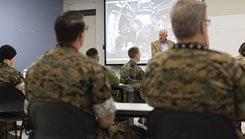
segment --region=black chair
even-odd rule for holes
[[[35,101],[34,101],[29,104],[28,109],[28,118],[30,123],[31,129],[29,139],[85,139],[95,139],[96,137],[96,123],[94,118],[93,117],[82,110],[73,106],[69,104],[58,102]]]
[[[151,139],[236,139],[235,128],[224,118],[220,116],[211,114],[195,112],[190,112],[178,111],[163,109],[156,109],[149,113],[148,118],[147,124],[148,130],[148,137]]]
[[[8,128],[7,123],[14,123],[15,139],[17,139],[17,127],[16,125],[17,121],[22,121],[22,125],[20,131],[21,129],[20,135],[20,139],[21,139],[22,135],[22,131],[24,127],[24,122],[26,119],[26,117],[24,113],[24,103],[25,97],[23,93],[21,91],[14,87],[8,87],[0,86],[0,122],[2,122],[4,123],[5,133],[6,139],[8,138]]]

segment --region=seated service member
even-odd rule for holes
[[[151,49],[152,57],[162,53],[163,52],[169,50],[175,43],[173,41],[169,40],[167,40],[168,33],[166,29],[163,29],[159,30],[159,40],[157,40],[151,43]]]
[[[205,2],[196,0],[179,0],[173,7],[171,14],[172,27],[178,43],[174,45],[173,48],[151,59],[147,66],[145,76],[142,84],[147,103],[152,106],[157,108],[162,107],[177,110],[204,112],[212,113],[221,115],[228,119],[234,126],[238,120],[242,118],[244,119],[245,101],[245,80],[244,73],[240,65],[230,55],[216,51],[210,50],[205,46],[207,33],[206,5]],[[242,132],[237,131],[237,135],[240,136]]]
[[[17,53],[15,49],[11,46],[6,44],[0,47],[0,86],[10,86],[15,87],[24,93],[24,79],[21,73],[14,68],[12,66],[16,60],[16,55]],[[0,137],[1,139],[4,135],[5,134],[4,129],[4,123],[2,122],[0,122]],[[15,125],[15,123],[8,123],[8,127],[11,127]],[[13,139],[13,135],[8,133],[8,137],[10,138],[12,137]],[[1,115],[3,116],[4,114],[3,112]]]
[[[112,86],[118,86],[119,84],[119,79],[112,69],[110,69],[105,66],[101,65],[102,67],[102,68],[107,76],[109,80],[109,84]],[[86,56],[87,56],[97,61],[98,63],[99,61],[99,57],[98,52],[96,48],[91,48],[86,51]]]
[[[137,64],[140,60],[140,51],[138,47],[133,47],[128,50],[128,55],[130,59],[130,61],[123,65],[120,70],[120,82],[124,84],[129,84],[140,83],[144,75],[144,72],[141,67],[140,68]],[[129,69],[132,68],[134,69],[133,77],[132,75],[129,75]]]
[[[97,62],[82,54],[79,51],[84,41],[84,35],[85,23],[83,20],[83,16],[80,12],[74,11],[67,11],[56,18],[55,25],[55,31],[57,42],[56,47],[47,52],[34,62],[28,70],[26,78],[26,92],[29,102],[37,100],[58,101],[64,102],[77,107],[93,115],[96,117],[99,128],[107,130],[111,125],[114,119],[115,113],[115,109],[114,102],[110,94],[111,90],[107,79],[101,67]],[[105,138],[105,134],[99,129],[98,138]]]
[[[141,83],[142,80],[144,75],[144,72],[141,67],[140,68],[137,64],[140,60],[140,51],[138,47],[133,47],[128,50],[128,55],[130,59],[130,61],[123,65],[120,70],[120,83],[125,84],[137,84]],[[140,89],[136,89],[134,94],[134,98],[135,102],[144,102],[144,98],[142,94],[141,93]],[[125,98],[124,100],[127,98],[123,97]]]
[[[0,86],[11,86],[15,87],[23,92],[24,90],[24,79],[21,73],[14,68],[12,66],[16,60],[16,56],[17,52],[16,51],[12,46],[8,45],[2,45],[0,49]]]

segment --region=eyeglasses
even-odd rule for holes
[[[87,25],[85,25],[84,30],[86,30],[86,32],[89,28],[89,26]]]
[[[211,20],[209,19],[205,19],[207,25],[209,26],[211,22]]]

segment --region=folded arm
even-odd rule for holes
[[[116,110],[114,102],[112,98],[110,98],[108,99],[102,103],[101,104],[97,104],[93,106],[93,109],[95,113],[98,118],[97,122],[100,127],[103,128],[109,128],[112,124],[114,120],[115,116],[115,112]]]

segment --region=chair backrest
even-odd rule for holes
[[[234,127],[224,118],[220,116],[212,114],[193,112],[177,111],[164,109],[160,108],[162,109],[156,109],[149,113],[147,121],[148,131],[148,137],[151,139],[234,139],[238,138],[236,136]]]
[[[14,87],[0,86],[0,113],[13,112],[23,112],[24,110],[24,105],[25,95],[18,89]]]
[[[30,123],[32,132],[31,133],[29,137],[31,139],[42,139],[46,138],[51,139],[95,139],[96,137],[96,123],[94,118],[93,117],[82,110],[73,106],[69,104],[58,102],[35,101],[34,101],[29,104],[28,109],[28,116]]]

